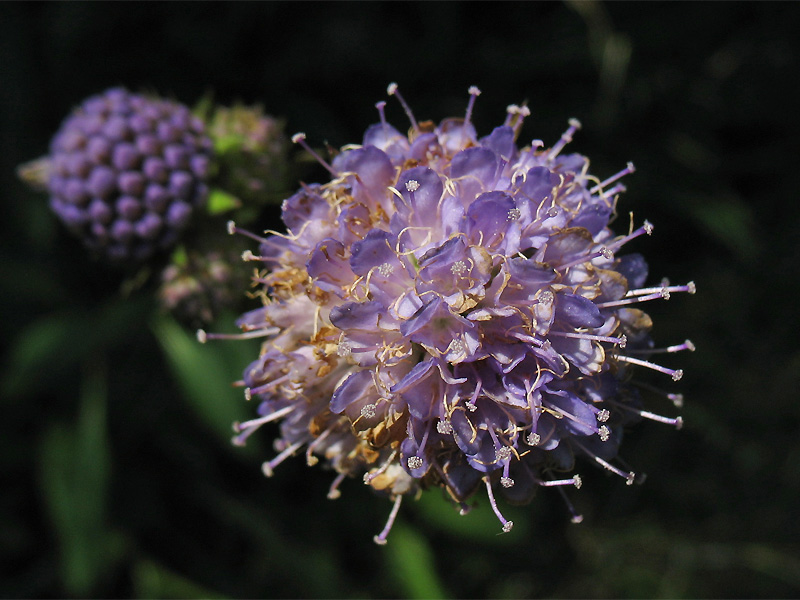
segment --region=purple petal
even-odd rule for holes
[[[556,295],[557,301],[557,308],[556,319],[573,327],[580,328],[596,328],[602,326],[605,321],[596,305],[590,300],[582,296],[568,293],[560,293]]]
[[[378,329],[381,316],[386,310],[384,306],[379,302],[375,301],[368,301],[366,302],[350,302],[333,308],[330,313],[330,320],[332,324],[338,328],[346,331],[352,329],[370,331],[374,331]]]

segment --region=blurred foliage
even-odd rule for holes
[[[0,190],[3,212],[0,252],[0,403],[0,484],[0,594],[4,597],[497,597],[796,597],[800,592],[800,525],[794,517],[800,489],[800,351],[796,342],[800,237],[795,166],[799,143],[795,83],[800,64],[800,5],[793,3],[319,3],[0,3],[0,144]],[[61,119],[83,98],[113,85],[157,91],[191,105],[212,92],[217,103],[258,103],[318,147],[358,142],[391,80],[398,82],[418,118],[462,115],[472,83],[483,89],[473,116],[478,132],[487,132],[502,118],[507,104],[527,101],[533,112],[521,135],[555,141],[573,115],[585,125],[571,147],[591,157],[594,172],[613,174],[630,159],[638,166],[620,203],[620,229],[632,212],[655,223],[655,235],[634,243],[650,262],[651,280],[697,281],[698,294],[651,306],[656,338],[670,344],[690,336],[699,351],[674,361],[687,371],[678,387],[686,396],[683,431],[648,422],[630,430],[621,455],[650,475],[645,485],[628,487],[586,463],[583,488],[570,496],[586,520],[573,526],[558,492],[543,490],[530,506],[506,508],[516,528],[504,536],[484,500],[463,517],[436,491],[405,502],[386,548],[372,544],[392,505],[350,480],[336,503],[324,499],[333,474],[298,459],[284,463],[271,480],[262,477],[259,463],[271,455],[269,431],[257,434],[244,449],[230,446],[231,422],[255,414],[232,384],[257,354],[257,343],[217,341],[201,347],[190,331],[158,309],[154,295],[166,256],[138,272],[120,272],[92,262],[50,215],[45,197],[27,189],[15,176],[17,166],[43,155]],[[280,228],[278,207],[265,204],[257,228]],[[209,330],[234,331],[234,314],[221,315]],[[390,101],[387,118],[403,127],[403,111]],[[326,176],[309,166],[301,173],[309,184]],[[214,210],[226,211],[237,203],[219,194]]]

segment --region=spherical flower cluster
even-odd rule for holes
[[[649,223],[618,236],[607,226],[615,215],[621,177],[633,171],[632,165],[604,181],[592,176],[585,156],[561,153],[579,126],[576,120],[550,149],[538,140],[523,149],[516,144],[527,108],[510,105],[505,123],[479,139],[470,118],[478,90],[471,87],[466,117],[434,123],[417,121],[393,84],[388,91],[400,101],[412,125],[407,136],[385,122],[383,102],[379,103],[380,122],[368,128],[361,145],[346,146],[330,164],[317,157],[333,176],[328,184],[306,186],[283,203],[283,220],[289,232],[262,238],[229,226],[260,241],[259,255],[247,252],[244,259],[262,262],[263,307],[240,317],[241,337],[266,337],[261,354],[244,372],[245,396],[259,399],[258,418],[237,425],[239,444],[266,422],[280,422],[277,457],[263,464],[267,475],[286,458],[304,449],[309,465],[323,458],[338,474],[329,494],[337,497],[339,482],[353,475],[396,501],[388,522],[375,541],[384,543],[404,495],[439,486],[465,511],[467,500],[483,486],[505,532],[514,525],[502,516],[494,491],[519,504],[529,501],[539,486],[582,485],[573,471],[575,456],[585,456],[632,484],[637,475],[614,462],[625,422],[644,417],[680,426],[681,421],[642,410],[641,390],[654,388],[634,378],[633,367],[653,368],[678,381],[683,373],[648,361],[655,350],[649,336],[651,321],[638,305],[680,291],[694,293],[694,285],[644,287],[648,267],[641,255],[621,253],[630,241],[653,230]],[[663,350],[694,349],[689,342]],[[311,152],[300,133],[293,138]],[[200,331],[201,341],[213,336]]]
[[[169,101],[133,94],[123,89],[114,88],[88,99],[63,123],[51,142],[48,188],[51,195],[51,207],[65,225],[91,248],[112,260],[140,260],[174,243],[196,209],[206,199],[207,191],[205,184],[212,152],[211,140],[205,135],[203,123],[191,114],[187,107]]]

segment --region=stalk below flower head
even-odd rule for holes
[[[588,158],[562,152],[580,126],[576,119],[550,149],[537,139],[522,149],[516,144],[528,108],[508,106],[505,123],[479,139],[470,118],[479,90],[472,86],[465,117],[447,119],[438,124],[418,122],[393,83],[387,91],[401,103],[412,125],[405,135],[386,121],[383,101],[377,104],[381,121],[367,129],[362,144],[347,146],[329,164],[307,147],[303,133],[294,136],[332,175],[329,183],[306,185],[282,204],[286,232],[257,236],[229,223],[229,232],[247,234],[259,243],[259,253],[246,252],[244,258],[264,264],[257,278],[265,305],[239,318],[239,335],[197,333],[200,338],[265,337],[260,356],[244,371],[245,397],[259,399],[258,417],[236,425],[238,445],[265,423],[280,422],[277,456],[263,465],[267,476],[286,458],[303,450],[310,465],[322,459],[337,472],[329,497],[339,496],[338,486],[347,476],[363,476],[364,482],[395,501],[388,522],[375,541],[384,544],[404,496],[440,486],[465,513],[471,496],[482,487],[505,533],[514,525],[500,512],[495,491],[515,503],[529,503],[538,487],[581,486],[581,477],[574,473],[574,457],[584,456],[631,484],[638,476],[615,460],[625,424],[644,417],[680,427],[683,420],[643,410],[642,395],[657,390],[636,378],[646,368],[678,381],[683,373],[651,361],[651,354],[695,349],[690,342],[657,350],[650,338],[651,319],[640,307],[648,301],[695,290],[694,284],[646,286],[647,266],[641,254],[623,254],[630,242],[654,230],[649,222],[618,236],[609,227],[623,185],[618,180],[635,170],[632,164],[604,181],[590,174]],[[567,499],[574,522],[582,519]],[[661,393],[679,403],[680,395]]]

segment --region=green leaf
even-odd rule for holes
[[[245,403],[241,390],[233,387],[232,383],[240,378],[243,370],[258,354],[257,347],[245,340],[201,344],[170,316],[162,315],[153,322],[151,327],[173,372],[194,412],[212,430],[225,439],[231,439],[233,422],[246,420],[255,416],[255,406]]]
[[[107,500],[110,466],[109,446],[106,423],[106,408],[107,396],[105,367],[99,360],[87,362],[84,374],[79,417],[75,426],[54,425],[46,432],[41,442],[40,481],[46,507],[58,536],[63,584],[73,596],[87,597],[109,573],[112,565],[122,554],[124,542],[121,536],[107,529]]]
[[[397,521],[390,534],[388,543],[386,547],[388,565],[387,570],[393,574],[399,589],[401,597],[420,599],[433,598],[447,598],[446,593],[435,568],[434,554],[426,539],[414,530]]]
[[[144,599],[172,598],[177,599],[210,598],[225,598],[226,596],[209,590],[193,582],[186,578],[176,574],[158,563],[148,560],[141,560],[134,566],[132,574],[134,592],[133,597]]]
[[[17,337],[12,344],[9,362],[2,374],[2,394],[10,396],[29,393],[42,389],[48,389],[66,370],[77,370],[77,365],[101,348],[117,344],[127,343],[127,336],[140,327],[150,306],[149,298],[141,296],[137,298],[117,299],[92,311],[65,310],[47,315],[28,325]]]
[[[242,203],[239,198],[219,188],[211,188],[207,203],[207,210],[210,215],[217,215],[234,210],[241,207]]]
[[[738,197],[731,196],[724,199],[710,198],[693,198],[688,205],[688,209],[693,218],[700,223],[712,237],[725,246],[744,263],[752,263],[757,259],[761,251],[759,243],[752,227],[755,221],[752,212],[751,207]]]

